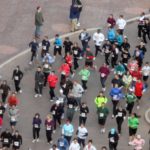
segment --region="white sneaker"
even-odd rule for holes
[[[105,133],[105,128],[104,129],[103,127],[102,132]]]
[[[53,130],[53,133],[56,133],[56,130]]]
[[[114,115],[112,115],[112,120],[114,117]]]
[[[34,139],[33,138],[32,143],[35,143],[37,141]]]
[[[42,95],[40,94],[37,96],[42,97]]]
[[[50,98],[50,102],[53,102],[55,100],[51,99]]]
[[[29,65],[32,65],[32,61],[31,62],[30,60]]]
[[[102,88],[102,92],[103,90],[105,93],[106,89],[107,88]]]
[[[22,90],[20,90],[19,93],[22,93]]]
[[[38,94],[35,94],[34,97],[37,98],[38,96]]]
[[[140,107],[141,106],[137,105],[137,109],[140,109]]]
[[[39,139],[35,140],[38,142],[39,142]]]
[[[53,141],[50,141],[50,144],[53,144]]]
[[[80,23],[78,21],[77,26],[80,26]]]

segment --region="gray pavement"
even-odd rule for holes
[[[51,38],[57,33],[61,34],[66,33],[70,31],[70,27],[69,26],[70,22],[68,18],[69,14],[69,7],[72,0],[20,0],[22,1],[14,0],[1,0],[0,3],[0,33],[0,63],[15,55],[25,49],[26,49],[29,42],[32,38],[34,30],[34,15],[36,7],[39,5],[43,8],[43,12],[45,21],[43,28],[43,35],[47,35]],[[150,3],[149,0],[123,0],[125,1],[117,0],[114,1],[110,0],[82,0],[84,6],[80,21],[81,23],[81,28],[86,27],[88,28],[91,27],[101,26],[105,24],[106,17],[112,12],[116,18],[120,13],[124,14],[126,19],[139,15],[143,11],[147,12],[150,7]]]
[[[25,75],[21,85],[24,93],[17,95],[20,101],[19,105],[20,111],[20,118],[18,123],[17,128],[23,136],[23,144],[21,150],[26,150],[29,146],[34,150],[48,150],[49,146],[46,143],[45,132],[44,125],[42,125],[40,142],[32,145],[32,118],[36,112],[40,112],[43,122],[52,104],[49,100],[48,88],[45,87],[43,97],[40,99],[34,99],[34,73],[36,65],[32,67],[28,65],[30,58],[30,53],[28,53],[10,63],[1,69],[2,78],[7,79],[11,85],[12,89],[14,89],[13,83],[11,80],[11,74],[14,67],[19,64],[24,71]],[[88,91],[83,97],[83,101],[86,101],[90,108],[90,112],[88,116],[87,124],[87,128],[89,132],[89,137],[87,139],[92,138],[98,150],[99,150],[102,145],[108,145],[108,138],[107,140],[108,130],[112,127],[116,127],[115,119],[111,119],[111,114],[110,114],[106,123],[106,133],[103,135],[100,134],[100,130],[97,121],[97,117],[96,110],[94,102],[94,99],[98,93],[101,88],[100,85],[98,72],[91,71],[91,76],[88,83]],[[145,145],[144,150],[148,150],[148,144],[149,136],[147,133],[149,129],[149,125],[145,122],[144,115],[145,110],[150,107],[149,99],[150,95],[148,90],[144,95],[142,99],[143,103],[141,105],[141,109],[137,111],[135,108],[135,112],[138,112],[141,116],[140,120],[140,124],[138,132],[146,141]],[[132,46],[131,49],[131,53],[133,52],[134,48],[138,42],[136,34],[137,33],[136,24],[134,23],[127,26],[127,30],[125,31],[125,35],[127,35]],[[128,146],[128,134],[127,121],[125,121],[123,125],[123,132],[121,137],[119,141],[118,150],[122,150],[133,149],[133,148]],[[98,55],[95,62],[98,67],[104,62],[104,56]],[[73,122],[75,126],[76,131],[78,124],[78,111],[74,117]],[[112,77],[112,73],[107,82],[107,86],[106,95],[108,96],[109,91],[110,87],[110,81]],[[58,129],[53,136],[55,142],[61,133],[61,129]],[[58,61],[54,64],[54,68],[58,68],[62,62],[61,58],[58,55]],[[81,60],[80,63],[80,69],[76,73],[74,79],[79,80],[78,72],[82,67],[85,61]],[[4,124],[6,128],[8,125],[8,116],[6,112]],[[148,51],[145,58],[145,61],[149,60],[150,51]],[[76,41],[78,36],[70,36],[71,40]],[[108,106],[111,112],[112,106],[111,101],[109,101]],[[90,43],[93,52],[94,50],[94,45],[92,41]],[[150,46],[150,41],[147,45],[148,49]],[[56,94],[59,95],[58,89]],[[122,104],[124,107],[124,100]],[[59,89],[59,87],[56,88]]]

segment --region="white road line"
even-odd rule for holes
[[[25,50],[24,51],[19,53],[6,61],[1,64],[0,65],[0,69],[4,67],[6,65],[10,63],[16,59],[22,56],[23,55],[28,54],[26,53],[30,52],[30,49],[29,48]],[[76,32],[67,33],[63,35],[59,36],[62,38],[69,36],[73,36],[80,33],[82,30],[80,30]],[[128,18],[127,23],[135,22],[134,21],[138,20],[139,17],[135,17],[133,18],[129,19]],[[95,28],[88,28],[87,31],[94,31],[98,29],[99,28],[101,27],[97,27]],[[48,41],[52,42],[54,41],[54,38],[53,38]],[[150,17],[150,14],[148,14],[144,16],[149,17]]]

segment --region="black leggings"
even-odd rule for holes
[[[54,116],[53,115],[54,123],[54,130],[56,130],[56,127],[57,121],[60,126],[61,124],[61,116],[56,116],[58,117]]]
[[[48,143],[52,141],[52,130],[46,130],[46,135],[47,141]]]
[[[39,137],[40,128],[34,128],[33,126],[33,139],[38,139]]]

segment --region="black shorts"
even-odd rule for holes
[[[150,76],[143,76],[143,81],[147,81],[149,77]]]
[[[137,128],[135,129],[129,127],[129,136],[132,136],[136,134],[137,130]]]
[[[93,67],[93,62],[91,61],[92,62],[86,61],[85,64],[85,66]]]
[[[11,127],[12,126],[16,126],[16,123],[18,122],[10,122]]]
[[[136,96],[138,100],[140,100],[142,96]]]
[[[100,125],[105,125],[106,119],[102,118],[104,119],[100,119],[100,117],[98,121]]]

